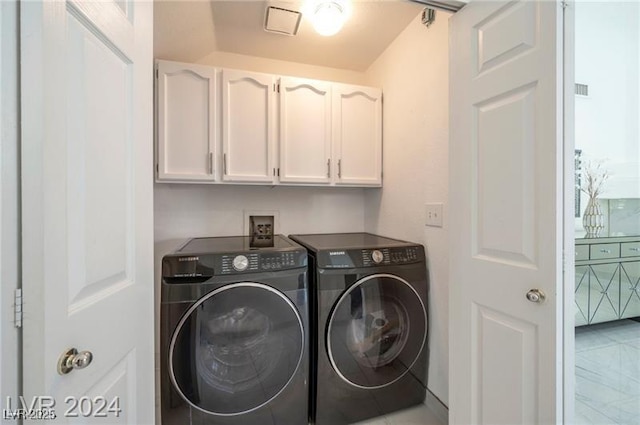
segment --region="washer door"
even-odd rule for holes
[[[299,367],[304,351],[304,332],[302,320],[295,305],[282,293],[269,286],[256,283],[238,283],[222,287],[209,293],[196,302],[184,315],[179,322],[172,338],[169,351],[169,366],[171,380],[179,394],[192,406],[209,414],[227,416],[243,414],[261,407],[277,396],[289,383]]]
[[[427,333],[427,318],[424,304],[415,289],[405,280],[397,276],[386,274],[377,274],[363,278],[351,286],[337,301],[330,315],[326,331],[327,348],[330,361],[335,371],[346,383],[361,388],[380,388],[391,384],[405,375],[417,360],[425,345]]]

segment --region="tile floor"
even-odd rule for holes
[[[392,413],[385,416],[359,422],[353,425],[444,425],[436,416],[436,415],[429,410],[426,405],[421,405],[412,408]]]
[[[576,328],[576,424],[611,424],[640,425],[640,322],[629,320],[617,321]]]

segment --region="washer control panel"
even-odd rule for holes
[[[403,247],[401,248],[386,248],[370,250],[365,249],[361,251],[362,259],[362,264],[365,266],[405,264],[415,262],[419,260],[419,253],[417,247]]]
[[[220,274],[224,275],[241,272],[254,272],[273,271],[292,268],[299,267],[299,252],[278,252],[276,253],[255,253],[235,254],[223,255]]]

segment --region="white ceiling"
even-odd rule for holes
[[[408,24],[420,13],[424,6],[405,0],[354,0],[351,16],[341,31],[336,36],[324,37],[316,34],[308,20],[303,16],[297,36],[288,36],[266,32],[263,28],[266,7],[270,5],[300,11],[300,2],[236,0],[232,1],[170,0],[156,0],[154,7],[154,54],[156,58],[188,62],[194,62],[215,51],[221,51],[358,71],[365,71]]]

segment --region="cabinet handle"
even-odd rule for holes
[[[332,160],[328,159],[327,162],[327,177],[330,178],[331,174],[331,168],[330,161]]]
[[[226,176],[227,174],[227,157],[226,153],[224,153],[223,158],[223,171]]]
[[[341,159],[339,159],[338,162],[338,177],[341,178]]]
[[[213,174],[213,154],[211,151],[209,154],[209,174]]]
[[[636,247],[632,247],[628,249],[630,250],[629,251],[639,252],[640,250],[640,248]]]
[[[600,252],[603,253],[611,253],[611,250],[609,249],[600,249]]]

